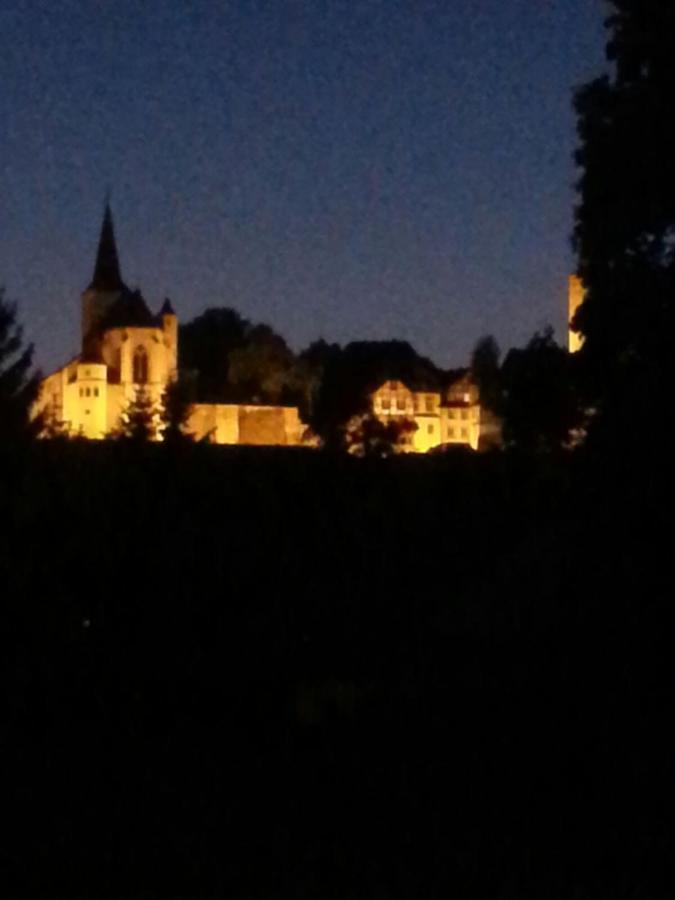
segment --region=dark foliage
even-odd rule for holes
[[[554,341],[552,328],[544,332],[535,334],[525,348],[511,350],[504,361],[500,374],[501,392],[499,411],[503,419],[504,444],[532,452],[549,452],[569,446],[573,442],[574,433],[583,423],[575,382],[576,359]]]
[[[538,897],[670,897],[673,871],[672,608],[669,571],[670,511],[666,462],[653,466],[649,483],[632,465],[545,457],[537,463],[510,454],[361,460],[303,451],[225,449],[187,443],[173,453],[161,444],[36,442],[25,452],[1,456],[0,505],[11,527],[0,539],[0,631],[3,641],[2,815],[10,825],[0,849],[3,891],[13,898],[277,898]]]
[[[479,390],[481,408],[494,413],[499,413],[501,405],[500,350],[495,338],[490,334],[481,338],[477,343],[472,353],[470,369],[472,377]]]
[[[433,390],[439,385],[441,373],[429,360],[419,356],[407,342],[397,341],[367,342],[352,342],[343,348],[323,343],[310,347],[304,354],[321,369],[320,381],[309,420],[312,427],[328,447],[341,447],[345,445],[345,429],[352,417],[366,414],[370,409],[369,395],[387,379],[401,380],[411,389],[422,387]]]
[[[160,427],[163,440],[169,443],[181,443],[186,440],[191,440],[192,436],[188,430],[188,422],[192,409],[195,392],[194,380],[186,375],[182,375],[169,381],[163,393],[159,411]]]
[[[417,430],[417,426],[413,419],[399,418],[383,422],[372,413],[367,413],[356,417],[348,425],[345,435],[346,448],[349,452],[361,457],[382,458],[390,456],[397,452],[405,445],[406,441],[411,441],[413,433]]]
[[[575,235],[581,277],[587,290],[587,298],[577,314],[576,323],[586,340],[582,356],[588,401],[600,411],[598,422],[607,421],[614,441],[629,430],[634,400],[643,397],[643,411],[649,421],[659,420],[662,434],[675,435],[670,388],[675,373],[671,341],[675,328],[675,119],[671,113],[675,105],[675,4],[670,0],[612,0],[608,44],[609,73],[579,89],[576,96],[579,142],[577,161],[581,171]]]
[[[36,420],[31,422],[30,417],[31,406],[38,397],[40,375],[32,370],[33,344],[24,346],[22,330],[16,319],[17,307],[6,300],[4,288],[0,287],[0,443],[20,441],[33,436],[41,430],[43,424]]]
[[[200,402],[263,403],[294,403],[303,393],[303,385],[295,368],[295,358],[282,337],[266,324],[252,324],[230,308],[212,308],[179,328],[180,367],[182,371],[193,373],[196,380],[196,399]]]

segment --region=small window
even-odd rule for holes
[[[88,386],[85,390],[85,395],[86,397],[90,397],[91,393],[91,391],[89,387]]]
[[[84,390],[81,386],[79,389],[79,396],[82,398],[84,395]]]
[[[95,387],[93,390],[94,396],[97,397],[99,396],[99,391],[98,387]]]
[[[468,439],[468,431],[466,428],[462,428],[461,431],[461,437],[464,439]]]
[[[425,398],[426,402],[426,411],[429,412],[433,412],[434,408],[434,400],[433,396],[429,395]]]
[[[455,437],[455,429],[451,427],[448,430],[448,438],[450,439],[454,439]]]
[[[382,398],[381,402],[381,406],[383,410],[389,410],[391,405],[390,399],[388,397],[386,398]]]
[[[468,418],[468,412],[466,409],[462,409],[460,414],[462,420],[467,420]]]
[[[448,418],[450,419],[454,419],[456,418],[456,414],[454,409],[449,409],[448,412]]]
[[[427,430],[429,435],[432,435],[434,432],[434,426],[433,424],[429,424]]]
[[[148,382],[149,378],[148,354],[146,350],[142,345],[136,348],[133,357],[133,377],[132,379],[135,384],[144,384]]]

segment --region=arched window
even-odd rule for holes
[[[133,357],[133,383],[138,384],[145,384],[149,381],[148,368],[148,357],[146,349],[141,345],[135,349]]]

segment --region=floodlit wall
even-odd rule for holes
[[[576,312],[583,302],[585,294],[583,284],[578,276],[574,275],[569,277],[568,296],[568,349],[570,353],[575,353],[580,349],[583,343],[583,337],[578,333],[572,330],[571,323]]]
[[[401,448],[405,452],[426,453],[443,444],[456,444],[478,449],[480,430],[480,407],[477,389],[468,376],[461,379],[447,390],[444,397],[440,392],[426,391],[410,391],[401,381],[385,381],[371,396],[374,414],[384,422],[394,419],[412,419],[418,428],[412,435],[410,442]]]
[[[146,351],[148,362],[148,371],[147,384],[149,388],[160,386],[162,390],[176,370],[176,347],[171,334],[160,328],[127,327],[111,329],[104,334],[101,346],[102,359],[110,369],[112,383],[134,384],[133,369],[134,356],[139,349]]]
[[[301,444],[304,430],[297,408],[285,407],[221,404],[194,404],[187,425],[187,431],[193,435],[196,440],[208,440],[218,444],[240,445],[297,446]]]
[[[107,434],[107,382],[105,365],[92,363],[79,363],[76,368],[76,376],[74,380],[67,379],[64,390],[63,420],[71,434],[91,439],[101,439]]]
[[[459,405],[441,408],[441,423],[442,443],[447,444],[469,445],[472,449],[477,450],[480,434],[480,407],[476,405]]]

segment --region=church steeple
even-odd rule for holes
[[[123,290],[125,286],[121,278],[118,254],[115,239],[113,223],[109,200],[106,199],[104,215],[100,236],[93,278],[87,290],[92,290],[108,292]]]

